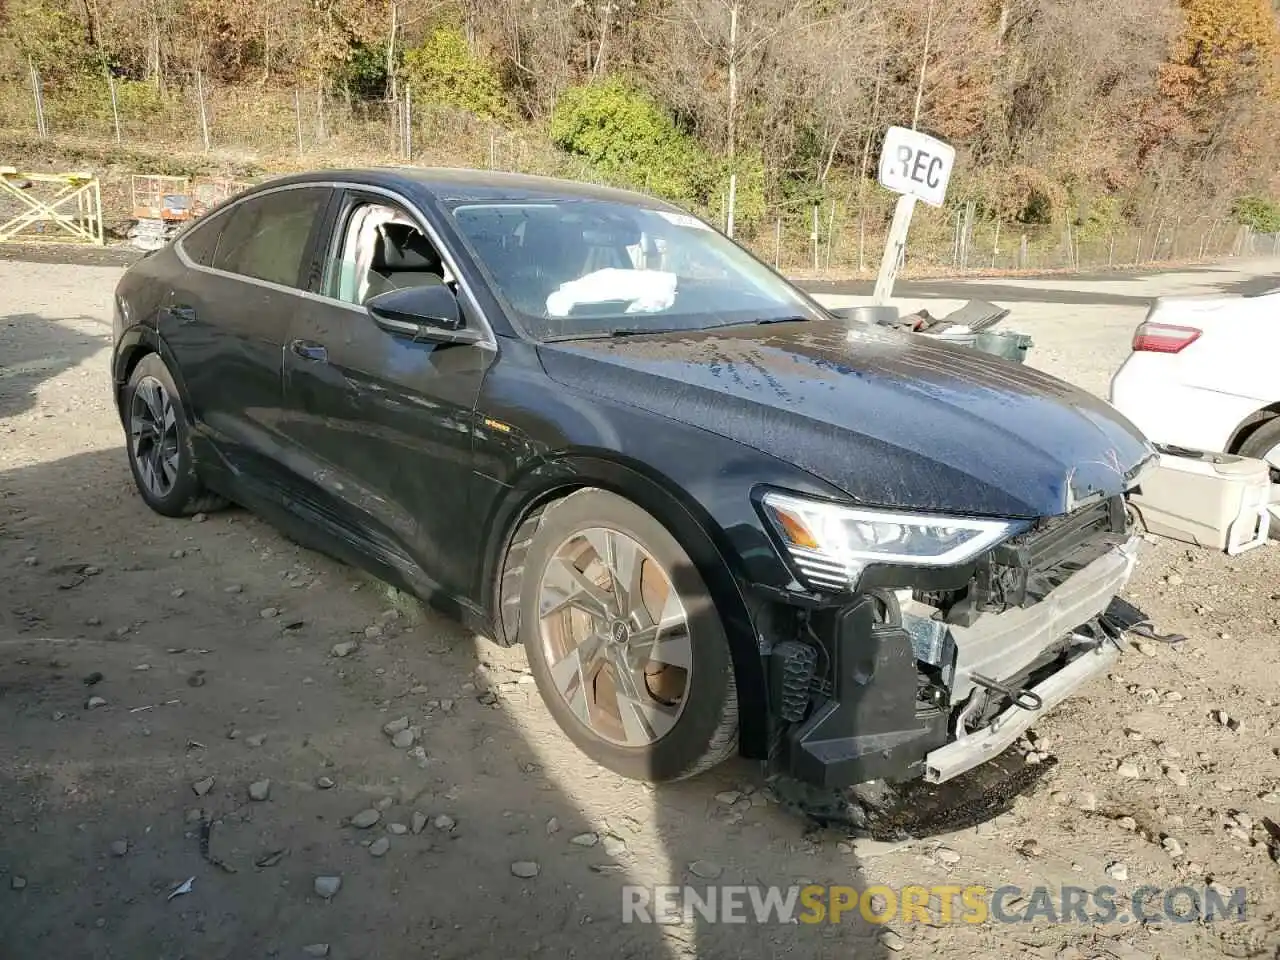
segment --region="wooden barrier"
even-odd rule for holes
[[[16,168],[0,166],[0,202],[7,201],[10,208],[16,200],[20,212],[0,224],[0,243],[60,242],[104,246],[101,192],[98,178],[91,174],[78,172],[58,174],[19,172]]]

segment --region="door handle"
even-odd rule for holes
[[[318,362],[327,362],[327,349],[322,345],[314,342],[294,339],[290,344],[291,351],[301,358]]]
[[[181,323],[188,324],[193,323],[197,321],[197,313],[194,307],[186,305],[174,305],[169,308],[169,313],[173,318]]]

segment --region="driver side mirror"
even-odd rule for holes
[[[466,327],[459,303],[453,291],[445,284],[432,284],[384,292],[366,301],[365,306],[373,320],[381,329],[393,335],[419,342],[474,344],[484,338],[480,331]]]

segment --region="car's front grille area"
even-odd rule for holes
[[[982,613],[999,613],[1014,607],[1028,607],[1038,603],[1077,572],[1128,539],[1130,523],[1123,497],[1119,496],[1085,506],[1065,516],[1043,520],[1030,530],[995,547],[978,563],[971,584],[965,589],[953,591],[921,591],[914,594],[916,599],[945,611],[947,622],[969,626]]]
[[[1127,539],[1129,522],[1123,497],[1117,496],[1079,509],[1066,516],[1043,521],[1035,528],[998,546],[991,551],[988,569],[987,596],[984,609],[1002,609],[1030,606],[1038,602],[1076,573]]]

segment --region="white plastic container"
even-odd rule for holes
[[[1129,498],[1150,533],[1221,550],[1233,555],[1261,546],[1268,541],[1271,517],[1270,504],[1272,489],[1268,464],[1264,461],[1225,454],[1158,446],[1159,461],[1143,475],[1139,492]]]

